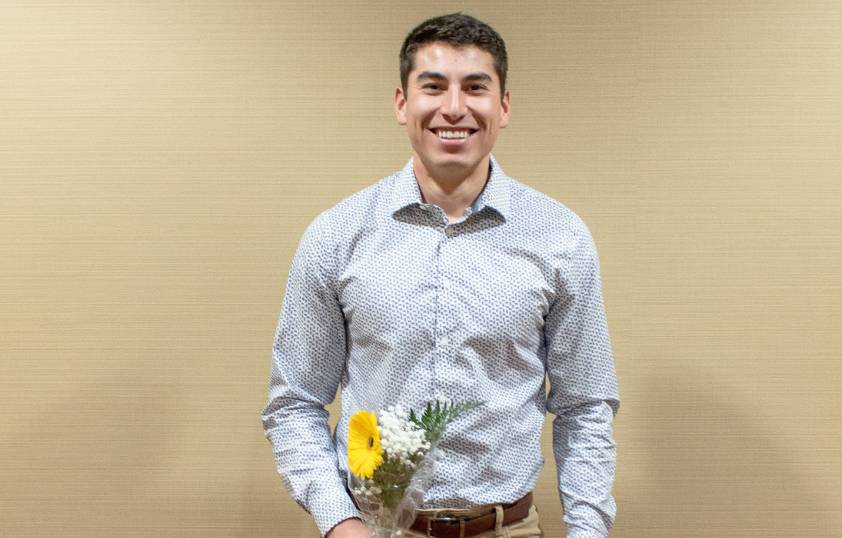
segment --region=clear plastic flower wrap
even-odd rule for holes
[[[437,447],[432,445],[429,452],[425,455],[408,480],[402,474],[379,473],[376,479],[364,479],[349,471],[349,482],[353,496],[366,524],[371,531],[374,538],[396,538],[402,536],[402,531],[408,529],[415,519],[417,510],[423,504],[425,495],[432,483]]]
[[[412,410],[408,412],[400,406],[390,406],[376,414],[365,410],[354,413],[349,422],[348,459],[349,467],[348,482],[353,498],[374,538],[396,538],[404,535],[403,531],[411,526],[428,490],[432,483],[436,462],[441,454],[438,443],[448,424],[464,412],[482,405],[475,402],[456,404],[446,401],[429,402],[420,416]]]

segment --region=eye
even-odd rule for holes
[[[475,91],[481,90],[485,90],[486,88],[485,86],[481,85],[473,85],[472,84],[471,89]]]
[[[423,86],[424,89],[438,89],[438,85],[433,83],[431,83]]]

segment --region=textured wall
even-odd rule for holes
[[[562,201],[584,218],[597,240],[623,406],[614,425],[618,448],[616,537],[842,536],[842,461],[840,333],[842,290],[842,4],[836,1],[713,1],[463,2],[300,3],[258,1],[0,2],[0,510],[1,536],[316,536],[313,524],[283,490],[258,418],[265,401],[271,344],[291,255],[306,224],[321,210],[397,169],[409,158],[409,144],[391,111],[401,39],[422,18],[461,9],[494,25],[509,43],[513,119],[493,152],[509,174]],[[561,510],[547,436],[545,470],[536,496],[549,536],[562,536]]]

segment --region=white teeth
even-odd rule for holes
[[[459,138],[457,139],[466,138],[470,135],[468,131],[442,131],[438,131],[438,137],[448,139]]]

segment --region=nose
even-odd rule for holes
[[[458,119],[466,114],[466,106],[464,95],[459,85],[451,85],[445,96],[441,106],[441,113],[449,119]]]

